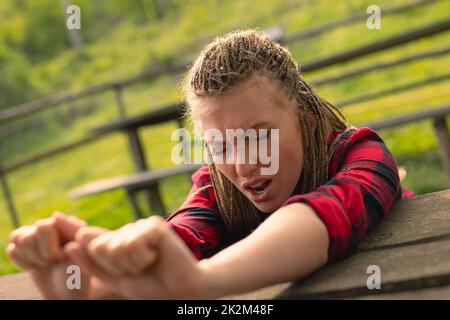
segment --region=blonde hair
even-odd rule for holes
[[[216,96],[225,93],[256,74],[264,75],[278,82],[288,98],[296,102],[298,118],[302,132],[304,151],[304,168],[300,178],[300,191],[304,193],[312,191],[327,181],[328,177],[328,164],[330,155],[327,146],[328,134],[334,131],[345,131],[348,127],[345,117],[332,105],[317,95],[314,91],[304,80],[295,61],[287,49],[271,40],[269,36],[255,29],[241,31],[236,31],[217,38],[203,49],[185,76],[183,83],[183,88],[188,106],[187,113],[193,116],[192,103],[193,99]],[[221,217],[224,223],[229,239],[236,241],[246,236],[262,222],[262,218],[258,215],[256,207],[242,192],[211,163],[209,166],[212,183]]]

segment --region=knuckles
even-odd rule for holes
[[[92,255],[90,256],[104,255],[107,251],[107,243],[101,239],[99,238],[92,240],[89,244],[87,248],[88,252]]]
[[[127,244],[119,243],[115,243],[111,244],[111,243],[106,245],[106,250],[105,252],[112,258],[120,259],[121,258],[126,255],[127,255],[128,250],[130,250],[130,248]]]
[[[37,239],[36,233],[31,233],[19,238],[21,244],[25,246],[30,247],[34,245],[36,243]]]
[[[54,218],[49,218],[47,219],[42,219],[38,220],[35,224],[23,226],[17,229],[12,231],[9,236],[9,242],[16,243],[30,244],[34,241],[36,241],[37,237],[50,232],[52,227],[54,227]]]
[[[164,223],[165,220],[159,216],[153,216],[148,218],[138,220],[132,223],[126,225],[115,231],[108,231],[97,235],[87,227],[82,227],[76,232],[74,241],[80,243],[86,250],[89,255],[96,260],[106,258],[110,260],[128,259],[130,252],[136,251],[140,251],[144,248],[148,250],[147,244],[149,235],[155,238],[162,237],[169,227]],[[28,250],[35,250],[41,243],[42,239],[48,240],[53,238],[53,231],[58,236],[58,232],[56,224],[57,217],[55,215],[49,218],[38,220],[32,225],[23,226],[13,231],[9,234],[9,243],[4,252],[11,258],[20,253],[22,248]],[[59,260],[61,253],[54,248],[50,248],[43,258],[46,260]],[[141,262],[136,265],[140,273],[152,258],[144,255]]]
[[[9,243],[6,248],[5,251],[6,255],[12,258],[14,258],[14,256],[15,256],[17,252],[17,248],[16,247],[13,243]]]

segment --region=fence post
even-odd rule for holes
[[[144,172],[148,170],[148,168],[144,153],[143,148],[139,139],[137,129],[130,129],[126,131],[129,141],[133,158],[136,166],[139,172]],[[166,212],[164,204],[162,202],[158,184],[154,184],[156,185],[150,187],[145,191],[145,195],[150,206],[151,210],[158,214],[164,215]],[[115,85],[114,88],[116,100],[119,112],[119,118],[122,120],[126,118],[126,114],[125,107],[123,100],[122,91],[122,87],[119,85]],[[135,208],[136,200],[134,196],[128,197],[133,201],[133,205],[134,211],[137,217],[142,214]]]
[[[2,187],[4,199],[5,199],[8,209],[9,214],[14,228],[18,228],[20,225],[20,223],[14,206],[11,193],[10,192],[8,184],[6,177],[6,175],[2,168],[0,166],[0,182]]]
[[[119,116],[120,119],[125,119],[126,117],[125,105],[124,105],[122,93],[122,87],[119,85],[115,85],[114,88],[115,95],[117,106],[118,106]]]
[[[148,170],[147,162],[145,156],[141,142],[139,138],[138,133],[136,128],[132,128],[127,130],[128,137],[134,162],[136,167],[139,172],[144,172]],[[148,190],[145,190],[145,195],[150,206],[150,209],[155,213],[162,215],[166,214],[166,210],[164,205],[162,201],[158,183],[154,185],[149,187]]]
[[[67,32],[69,37],[69,41],[74,49],[78,52],[76,53],[81,53],[83,49],[84,46],[80,30],[76,29],[72,29],[72,30],[67,29]],[[72,1],[70,0],[60,0],[63,11],[64,16],[64,20],[65,22],[67,18],[66,16],[67,12],[66,11],[68,7],[72,5]]]
[[[447,125],[445,115],[444,117],[434,118],[433,124],[436,134],[438,142],[438,147],[441,157],[443,164],[443,166],[447,173],[448,180],[448,184],[450,187],[450,137]]]

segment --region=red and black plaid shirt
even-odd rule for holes
[[[304,202],[313,208],[325,225],[330,239],[328,261],[334,261],[348,256],[352,254],[371,226],[382,219],[389,211],[395,200],[404,197],[412,197],[414,193],[401,189],[396,161],[378,134],[369,128],[363,127],[356,130],[330,134],[329,145],[336,138],[335,150],[329,166],[329,181],[312,192],[301,194],[295,192],[284,202],[282,206],[297,202]],[[208,166],[204,166],[192,175],[193,185],[184,204],[165,221],[178,233],[198,259],[210,257],[228,245],[224,225],[220,217],[212,185]]]

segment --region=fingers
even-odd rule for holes
[[[94,227],[86,227],[79,229],[75,237],[76,241],[84,251],[97,266],[101,269],[109,273],[110,275],[119,276],[121,273],[114,264],[112,266],[109,260],[109,254],[107,251],[106,247],[109,241],[112,236],[113,232],[102,228]]]
[[[10,236],[10,243],[14,244],[14,253],[15,257],[21,261],[23,265],[28,265],[40,267],[45,267],[47,263],[46,259],[42,256],[41,256],[37,246],[37,230],[36,226],[32,225],[33,226],[25,226],[18,229],[12,232]]]
[[[117,277],[123,274],[120,268],[120,262],[115,259],[114,256],[115,248],[111,247],[109,243],[114,234],[111,230],[110,232],[103,234],[96,238],[92,240],[86,249],[86,251],[91,259],[102,269],[106,272],[113,276]]]
[[[112,262],[117,264],[118,269],[125,275],[130,275],[142,273],[145,269],[149,268],[156,259],[156,250],[152,249],[147,246],[145,237],[144,230],[139,223],[134,223],[123,228],[118,231],[111,240],[108,247],[111,251],[110,253]]]
[[[48,219],[36,223],[37,247],[41,257],[48,261],[53,262],[63,261],[65,257],[64,256],[60,243],[60,239],[57,231],[54,225],[54,219]]]
[[[64,260],[65,256],[62,250],[62,243],[73,239],[76,231],[87,223],[75,217],[69,217],[57,212],[52,217],[44,219],[38,220],[34,225],[24,226],[12,231],[9,237],[10,246],[8,246],[7,253],[16,264],[23,268],[29,269],[35,267],[43,268],[55,262],[59,262]]]
[[[134,249],[129,251],[130,261],[133,265],[133,268],[130,272],[130,274],[138,274],[143,272],[151,266],[156,260],[157,254],[155,249],[150,249],[144,245],[139,245]]]
[[[147,234],[148,228],[141,222],[136,222],[125,226],[115,231],[104,232],[96,237],[95,232],[92,228],[82,228],[76,237],[76,240],[95,263],[106,272],[113,276],[118,277],[124,275],[135,275],[141,273],[155,262],[157,256],[156,251],[148,245]]]
[[[67,216],[59,212],[55,212],[52,217],[55,219],[55,224],[64,243],[75,239],[76,232],[81,228],[87,226],[86,222],[74,216]]]
[[[109,230],[104,228],[98,227],[93,227],[89,226],[87,227],[83,227],[78,230],[75,236],[75,241],[81,245],[81,247],[85,248],[89,245],[92,240],[96,238],[102,234],[111,231]]]
[[[16,265],[25,270],[29,269],[34,267],[34,265],[29,262],[28,259],[24,259],[18,252],[16,245],[13,243],[9,243],[6,248],[6,253]]]
[[[134,264],[130,257],[130,253],[129,251],[134,249],[124,233],[124,229],[118,231],[111,236],[108,243],[106,243],[105,258],[108,262],[109,266],[114,268],[118,273],[120,275],[132,274],[137,272],[134,267]]]
[[[81,246],[78,242],[70,242],[64,246],[63,250],[65,254],[85,272],[88,274],[86,275],[94,276],[101,280],[111,284],[115,283],[116,279],[103,271],[99,266],[95,263]]]

